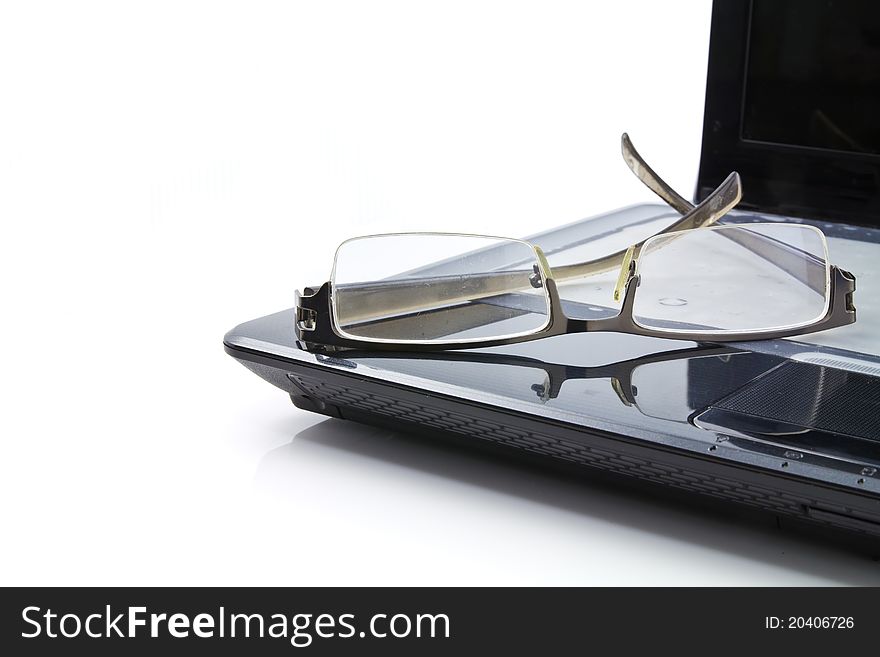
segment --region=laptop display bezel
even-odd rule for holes
[[[731,170],[739,171],[745,192],[740,207],[761,212],[798,217],[806,217],[857,225],[880,227],[880,155],[799,146],[742,139],[742,127],[753,4],[763,0],[726,0],[713,5],[701,158],[695,197],[697,201],[702,200]]]

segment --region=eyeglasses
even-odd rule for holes
[[[310,349],[444,350],[505,345],[569,333],[604,331],[711,342],[723,342],[778,338],[818,331],[853,323],[856,317],[853,299],[855,280],[851,274],[829,263],[825,235],[814,226],[781,222],[713,225],[741,199],[741,180],[735,171],[696,207],[672,190],[642,159],[625,133],[622,137],[623,159],[642,182],[683,216],[652,237],[604,257],[551,268],[540,247],[518,239],[446,233],[404,233],[359,237],[344,241],[337,250],[330,282],[296,293],[296,337]],[[576,319],[566,312],[556,284],[619,271],[611,296],[622,305],[617,315],[593,319]]]

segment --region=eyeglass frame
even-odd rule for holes
[[[625,132],[621,139],[621,149],[625,162],[641,181],[683,216],[665,229],[626,249],[598,259],[551,269],[541,248],[525,240],[500,238],[529,245],[536,256],[536,270],[548,298],[548,320],[544,327],[527,333],[488,339],[411,341],[403,340],[384,340],[350,337],[338,329],[333,304],[332,285],[329,280],[319,287],[308,287],[296,292],[295,332],[298,340],[310,351],[365,349],[376,351],[411,351],[424,352],[482,348],[514,344],[561,335],[588,332],[615,332],[654,337],[716,343],[784,338],[843,326],[856,322],[856,311],[853,301],[855,276],[831,263],[826,265],[829,269],[828,301],[826,312],[814,322],[788,327],[742,331],[695,331],[654,329],[637,323],[633,315],[636,290],[640,282],[637,265],[641,249],[647,241],[659,236],[700,230],[709,227],[738,203],[742,194],[740,177],[735,171],[697,206],[692,205],[668,186],[643,160]],[[623,299],[620,310],[616,316],[594,319],[576,319],[565,314],[557,286],[557,279],[566,280],[618,269],[620,273],[616,290],[623,289]],[[402,233],[417,235],[430,235],[439,233]],[[738,225],[730,224],[717,228],[730,228]]]

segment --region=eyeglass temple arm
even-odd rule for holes
[[[621,152],[624,160],[636,177],[665,202],[681,214],[685,215],[694,209],[694,205],[680,195],[665,182],[656,173],[645,161],[635,148],[627,133],[623,133],[621,137]]]
[[[766,236],[755,233],[733,231],[724,235],[779,267],[814,290],[820,292],[824,290],[826,284],[824,263],[774,241]],[[627,133],[621,135],[621,150],[624,161],[638,178],[659,197],[683,215],[693,211],[695,206],[676,192],[648,165],[635,148]],[[711,225],[722,215],[718,215],[702,226]]]
[[[741,180],[739,174],[735,172],[731,173],[708,197],[695,207],[683,199],[653,173],[652,184],[656,183],[658,188],[668,189],[676,198],[691,207],[680,219],[665,229],[634,245],[634,254],[636,258],[645,241],[651,237],[658,235],[712,225],[739,203],[742,196]],[[612,254],[585,262],[553,267],[553,277],[560,281],[589,276],[619,269],[628,249],[622,249]],[[652,185],[645,182],[651,189],[656,191]],[[645,165],[643,172],[650,169]],[[640,180],[646,181],[640,176]]]
[[[684,216],[660,234],[712,225],[738,203],[741,197],[741,181],[737,173],[732,173],[719,189],[723,188],[736,176],[736,184],[731,186],[729,200],[737,199],[717,211],[712,206],[714,201],[708,203],[717,190],[696,207],[680,195],[657,174],[637,151],[627,133],[621,135],[621,152],[624,160],[636,177],[666,203]],[[826,284],[824,263],[776,242],[762,234],[743,232],[732,232],[725,235],[782,269],[814,290],[820,292],[824,290]],[[626,249],[597,260],[564,267],[554,268],[553,273],[558,280],[601,273],[620,267],[626,255]],[[634,245],[632,257],[637,257],[643,243]]]

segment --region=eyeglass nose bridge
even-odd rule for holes
[[[619,313],[613,316],[596,319],[577,319],[569,317],[564,311],[555,279],[551,277],[547,282],[546,286],[551,306],[551,322],[543,334],[548,337],[562,334],[601,331],[647,334],[642,328],[636,325],[632,318],[636,291],[640,281],[640,277],[637,273],[637,259],[634,255],[626,268],[622,268],[622,301]],[[638,247],[631,247],[637,253]]]

